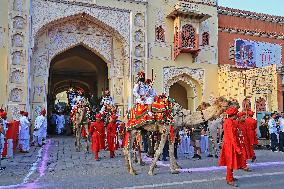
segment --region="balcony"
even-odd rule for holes
[[[186,18],[191,19],[197,20],[200,22],[202,22],[211,17],[209,14],[202,13],[200,10],[199,5],[199,4],[192,3],[188,2],[181,1],[176,4],[173,11],[166,17],[170,18],[175,19],[178,17]]]

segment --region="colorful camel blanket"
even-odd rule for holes
[[[174,125],[173,112],[173,104],[174,100],[163,96],[157,96],[159,97],[155,97],[154,103],[152,105],[151,110],[154,116],[150,116],[148,113],[148,105],[144,104],[135,104],[134,107],[129,110],[127,115],[128,119],[128,122],[125,127],[126,131],[131,131],[131,130],[140,128],[147,124],[152,124],[154,125],[155,123],[168,125],[170,130],[170,142],[174,142],[174,137],[175,139],[173,125]],[[125,137],[126,145],[128,146],[129,141],[128,140],[129,136],[129,132],[127,132],[126,136]]]

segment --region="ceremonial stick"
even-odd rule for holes
[[[155,82],[156,76],[156,72],[154,75],[154,71],[152,67],[152,82],[151,86],[153,86]]]
[[[154,78],[154,76],[153,67],[152,70],[151,75],[152,73],[151,78],[152,82]]]

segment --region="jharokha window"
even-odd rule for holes
[[[162,26],[158,26],[158,28],[157,26],[155,30],[156,36],[156,41],[163,42],[165,42],[165,31]]]
[[[195,30],[192,25],[188,24],[187,24],[182,27],[182,48],[195,48]]]
[[[204,46],[209,45],[209,33],[208,32],[204,32],[202,35],[202,45]]]

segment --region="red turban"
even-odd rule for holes
[[[153,81],[151,79],[147,79],[145,82],[147,84],[149,84]]]
[[[46,114],[46,110],[44,108],[41,112],[41,115],[45,116]]]
[[[28,117],[28,112],[24,112],[23,115],[24,116]]]
[[[143,71],[139,71],[141,72],[137,72],[139,73],[137,74],[139,78],[145,78],[145,73]]]
[[[98,113],[99,114],[96,114],[95,118],[97,119],[101,119],[102,118],[102,114]]]
[[[250,110],[250,111],[247,112],[249,116],[253,116],[254,114],[254,112]]]
[[[110,117],[114,120],[116,120],[118,117],[119,116],[113,115]]]
[[[237,114],[239,118],[247,114],[244,112],[240,112]]]
[[[3,111],[3,113],[2,111],[0,115],[1,117],[2,118],[6,118],[7,116],[7,112]]]
[[[24,113],[24,111],[20,111],[20,115],[23,115]]]
[[[235,107],[230,107],[226,110],[226,114],[229,116],[236,115],[238,113],[238,109]]]

